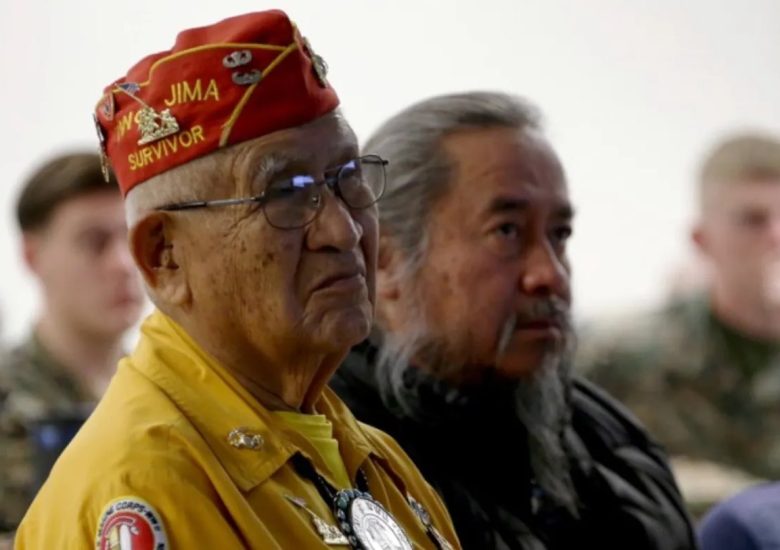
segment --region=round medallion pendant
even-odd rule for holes
[[[380,503],[375,500],[367,493],[355,490],[345,490],[338,493],[335,500],[336,508],[336,516],[340,524],[341,529],[347,536],[354,548],[365,550],[412,550],[412,544],[403,529],[398,523],[384,508]]]

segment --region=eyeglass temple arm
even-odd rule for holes
[[[365,158],[363,158],[363,162],[367,162],[373,164],[379,164],[383,166],[387,166],[389,163],[389,161],[380,157],[377,156],[376,158],[371,157]]]
[[[167,205],[157,208],[157,210],[164,211],[175,211],[208,207],[217,206],[225,206],[242,204],[250,202],[260,202],[264,198],[262,194],[258,196],[247,198],[221,199],[206,201],[192,201]]]
[[[160,206],[155,210],[162,211],[175,211],[207,207],[209,203],[206,201],[191,201],[189,202],[172,204]]]

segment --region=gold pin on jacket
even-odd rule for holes
[[[351,546],[348,538],[334,525],[328,523],[313,512],[307,505],[305,501],[301,498],[290,495],[285,495],[285,498],[298,507],[305,511],[309,516],[315,528],[325,544],[332,546]]]
[[[440,550],[454,550],[454,548],[435,527],[429,513],[425,509],[419,502],[407,493],[407,501],[426,529],[429,536],[436,544]]]
[[[256,433],[246,428],[235,428],[227,435],[227,440],[230,445],[238,449],[260,450],[264,443],[264,438],[258,433]]]

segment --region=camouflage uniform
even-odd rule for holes
[[[581,331],[578,364],[582,372],[626,404],[643,422],[653,436],[668,448],[670,454],[719,463],[739,469],[754,476],[773,479],[780,479],[780,342],[759,341],[739,333],[716,319],[704,297],[696,296],[677,301],[651,315],[586,327]]]
[[[94,398],[45,351],[33,335],[23,344],[0,357],[0,478],[0,549],[5,534],[15,529],[33,498],[39,481],[42,453],[33,441],[34,425],[42,420],[83,418],[94,405]],[[48,432],[47,443],[58,450],[57,441],[52,440],[58,433]]]

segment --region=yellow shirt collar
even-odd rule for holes
[[[182,412],[183,416],[197,429],[206,443],[234,481],[244,491],[249,491],[269,477],[285,463],[293,453],[303,450],[308,446],[303,437],[293,432],[259,403],[252,396],[218,361],[204,351],[179,325],[159,311],[154,311],[141,326],[141,337],[135,350],[120,368],[134,368],[162,389]],[[335,437],[340,443],[346,468],[351,478],[370,453],[385,460],[370,442],[365,433],[348,409],[330,389],[326,388],[316,405],[317,410],[333,423]],[[258,449],[237,448],[227,440],[230,433],[238,427],[263,439]]]

